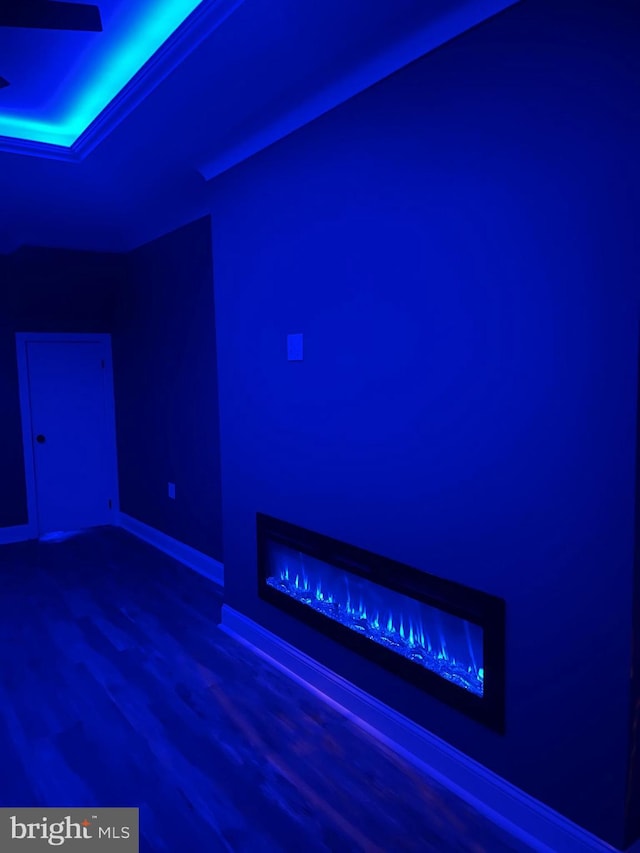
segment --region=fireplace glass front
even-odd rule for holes
[[[270,570],[266,579],[268,585],[328,618],[479,696],[483,696],[483,648],[481,627],[461,618],[314,558],[273,541],[270,545]]]
[[[499,730],[503,729],[504,675],[504,602],[499,599],[264,515],[258,514],[258,583],[260,596],[378,663]]]

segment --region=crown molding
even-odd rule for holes
[[[209,181],[297,130],[397,71],[466,31],[521,1],[517,0],[469,0],[467,2],[387,48],[341,78],[339,82],[316,93],[292,110],[278,117],[270,124],[257,128],[197,167],[205,181]]]
[[[463,4],[383,51],[347,74],[339,82],[316,93],[295,108],[247,134],[199,165],[198,170],[204,179],[208,181],[285,137],[412,62],[466,31],[521,1],[519,0],[468,0]],[[204,0],[202,2],[78,138],[70,147],[0,136],[0,151],[69,162],[81,162],[179,65],[242,4],[245,0]]]
[[[0,136],[0,152],[14,154],[27,155],[54,160],[60,160],[68,162],[77,162],[81,159],[72,147],[55,145],[48,143],[37,142],[10,137]]]
[[[80,162],[89,154],[177,67],[242,4],[245,0],[205,0],[196,8],[112,100],[70,147],[0,136],[0,151],[70,162]]]

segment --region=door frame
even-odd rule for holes
[[[17,359],[20,403],[28,517],[28,535],[31,540],[39,537],[35,464],[33,449],[33,434],[27,353],[27,344],[32,343],[76,343],[80,342],[101,343],[103,347],[105,366],[106,418],[107,438],[113,449],[109,478],[112,492],[111,523],[115,523],[119,513],[119,490],[114,389],[111,334],[85,333],[39,333],[17,332],[16,337]]]

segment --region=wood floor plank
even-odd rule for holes
[[[221,601],[218,587],[122,531],[104,528],[58,542],[31,542],[0,546],[0,805],[133,806],[140,808],[141,849],[149,853],[211,853],[218,850],[245,853],[415,851],[419,853],[526,853],[526,848],[316,697],[218,630]]]

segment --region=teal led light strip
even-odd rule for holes
[[[202,0],[148,0],[137,6],[127,20],[119,20],[111,35],[107,29],[97,37],[105,39],[102,47],[98,41],[94,54],[87,57],[86,69],[77,86],[65,94],[63,106],[58,105],[59,114],[35,119],[0,112],[0,137],[70,147],[199,5]]]

